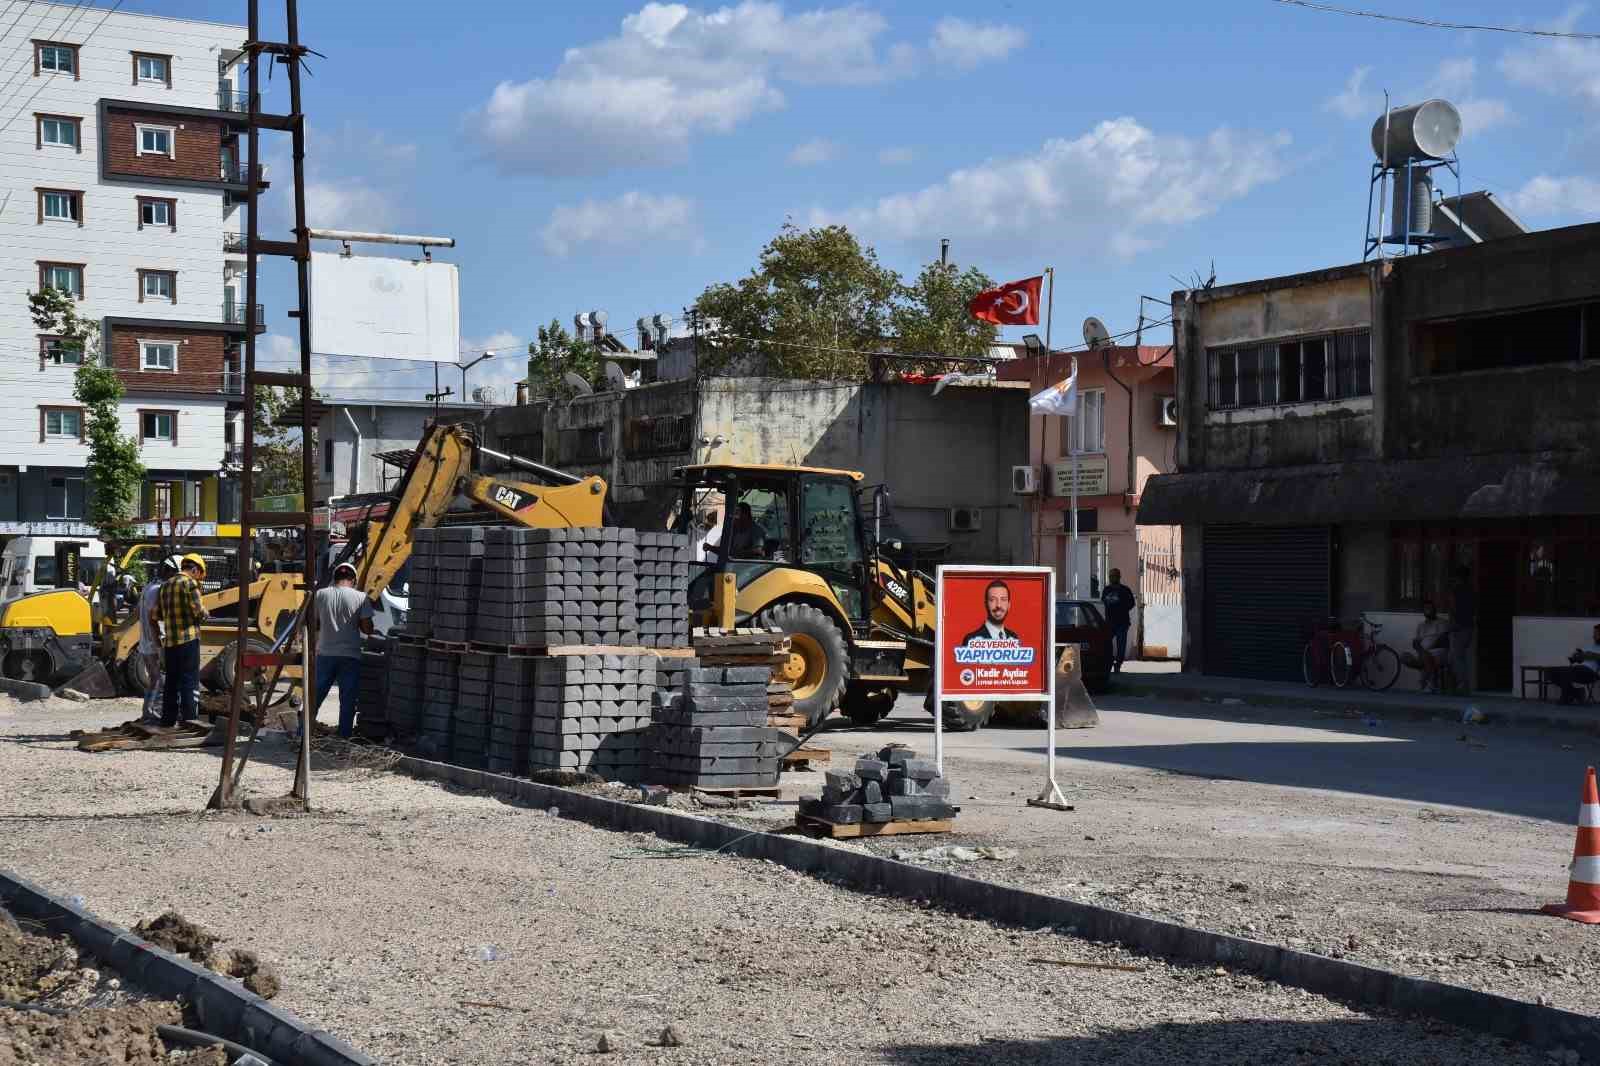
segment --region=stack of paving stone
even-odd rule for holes
[[[426,650],[421,644],[391,643],[387,658],[385,716],[393,733],[402,736],[414,736],[417,732],[427,684],[425,663],[427,656]]]
[[[357,703],[356,734],[368,740],[383,741],[393,732],[387,715],[388,645],[382,638],[374,637],[364,641],[361,653],[361,679]]]
[[[467,653],[459,656],[455,705],[451,721],[451,762],[474,769],[486,769],[493,690],[494,656],[486,653]]]
[[[793,741],[780,730],[767,727],[769,669],[764,666],[709,667],[688,658],[661,660],[650,738],[657,783],[702,788],[741,788],[762,789],[776,787],[781,758]]]
[[[689,646],[687,591],[690,578],[691,543],[688,537],[668,532],[638,532],[637,537],[638,622],[640,642],[647,648],[680,648]]]
[[[452,643],[463,643],[471,641],[479,607],[478,601],[483,569],[485,545],[485,528],[481,526],[458,526],[435,530],[430,593],[431,640]]]
[[[525,776],[528,772],[533,720],[536,699],[537,659],[496,654],[493,660],[493,688],[486,768],[492,772]]]
[[[638,593],[635,532],[628,529],[572,529],[540,530],[497,528],[486,531],[482,590],[473,589],[477,610],[476,641],[509,646],[549,647],[561,645],[638,646]]]
[[[852,771],[826,771],[823,795],[800,798],[799,813],[837,825],[945,820],[953,818],[959,809],[953,805],[949,781],[941,776],[934,761],[918,759],[913,749],[900,745],[890,745],[874,755],[858,758]]]
[[[461,654],[430,650],[427,653],[419,721],[417,746],[420,753],[431,758],[448,758],[452,753],[452,719],[457,696],[457,682]]]
[[[650,703],[654,690],[657,660],[653,655],[597,654],[554,655],[535,660],[537,684],[528,757],[530,769],[561,769],[592,772],[609,780],[636,781],[644,777],[650,758],[646,739],[651,720]]]
[[[413,540],[408,569],[407,590],[408,604],[403,632],[413,637],[428,637],[432,623],[432,607],[435,588],[434,571],[435,548],[438,530],[433,528],[420,528],[413,531]]]

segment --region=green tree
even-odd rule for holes
[[[257,469],[252,476],[251,491],[253,498],[300,493],[302,489],[302,430],[279,426],[276,420],[285,412],[297,410],[300,402],[299,389],[258,387],[255,392],[253,412],[254,464]],[[316,444],[314,427],[311,432],[313,452]]]
[[[98,325],[79,314],[74,297],[51,287],[28,295],[30,313],[38,331],[60,337],[64,351],[77,353],[79,364],[74,380],[74,396],[85,409],[84,433],[90,449],[85,471],[89,492],[88,519],[106,543],[126,543],[134,538],[139,497],[146,470],[140,461],[138,441],[122,432],[119,406],[125,392],[116,371],[105,364]]]
[[[575,338],[565,330],[558,320],[553,319],[549,325],[538,327],[536,340],[529,344],[528,375],[530,398],[570,398],[577,391],[564,379],[567,373],[575,373],[593,388],[603,379],[603,361],[599,348],[592,343]]]
[[[985,357],[999,332],[995,325],[975,318],[968,312],[968,304],[977,293],[994,287],[994,282],[979,269],[970,267],[962,272],[952,264],[934,262],[926,265],[914,283],[902,289],[902,297],[891,313],[890,319],[895,335],[895,348],[899,353],[971,357]],[[930,359],[930,365],[937,365],[937,359]]]
[[[694,305],[701,321],[699,361],[702,370],[714,373],[744,356],[758,356],[771,376],[858,381],[866,376],[869,359],[865,353],[884,349],[892,311],[902,289],[897,273],[881,265],[872,247],[862,245],[848,229],[839,225],[803,230],[789,223],[763,248],[757,269],[736,283],[718,283],[707,288]]]

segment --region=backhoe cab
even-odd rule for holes
[[[795,708],[815,726],[835,708],[873,691],[891,694],[910,680],[905,673],[906,642],[880,638],[872,618],[879,594],[877,550],[862,526],[859,494],[861,473],[820,468],[747,464],[701,465],[681,467],[673,473],[680,490],[675,528],[686,531],[708,511],[715,513],[715,527],[707,539],[706,570],[690,583],[689,600],[693,624],[776,627],[791,638],[791,652],[774,678],[794,685]]]

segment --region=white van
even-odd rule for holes
[[[32,593],[58,589],[57,548],[61,545],[73,545],[79,548],[79,585],[93,588],[99,580],[106,562],[104,542],[94,538],[55,537],[23,535],[11,539],[0,552],[0,605]]]

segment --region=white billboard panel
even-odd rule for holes
[[[459,278],[457,267],[450,263],[312,252],[310,270],[310,306],[312,351],[317,354],[457,363],[460,343]]]

